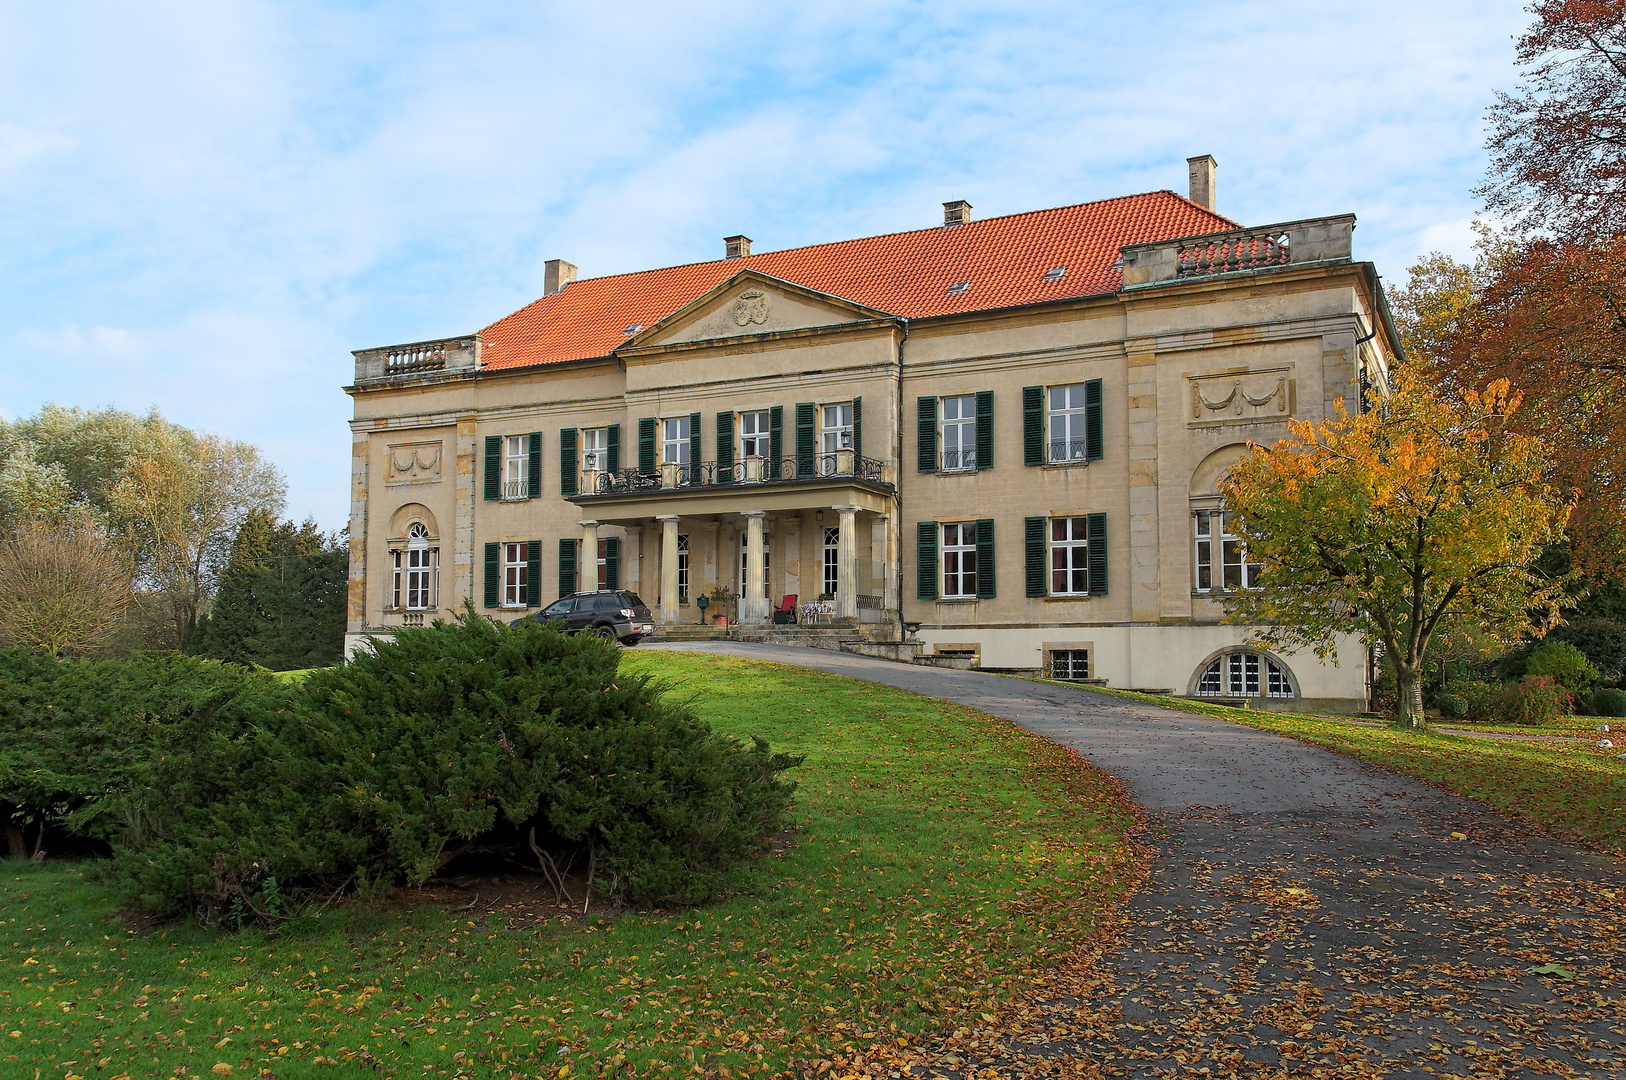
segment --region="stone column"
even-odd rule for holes
[[[745,595],[740,600],[740,620],[742,624],[761,625],[766,619],[764,592],[765,588],[763,554],[763,535],[764,511],[745,511],[744,515],[747,522]]]
[[[579,578],[583,586],[581,591],[595,591],[598,587],[598,520],[582,520],[577,523],[582,528],[581,551],[579,558]]]
[[[681,619],[678,592],[678,555],[677,544],[679,515],[658,515],[656,519],[661,522],[662,528],[659,614],[662,624],[677,625]]]
[[[856,618],[858,614],[857,596],[856,521],[857,507],[852,504],[833,507],[839,515],[837,555],[837,586],[835,602],[835,615],[839,618]]]
[[[370,446],[368,434],[356,424],[352,428],[352,495],[349,525],[349,567],[347,587],[347,632],[358,633],[367,626],[366,590],[368,529],[369,461]],[[385,580],[378,592],[389,589],[389,583]]]

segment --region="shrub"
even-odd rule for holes
[[[1473,720],[1490,720],[1497,716],[1502,690],[1498,685],[1476,680],[1457,680],[1449,685],[1449,694],[1461,702],[1462,711],[1455,716]]]
[[[1506,688],[1502,695],[1499,713],[1505,723],[1536,725],[1555,723],[1559,715],[1570,710],[1572,702],[1571,692],[1549,675],[1527,675],[1523,680]]]
[[[1603,681],[1614,682],[1626,675],[1626,625],[1609,618],[1597,617],[1579,617],[1560,625],[1550,634],[1550,639],[1568,643],[1576,647],[1590,664],[1597,668]]]
[[[302,891],[425,879],[460,855],[482,850],[552,867],[574,862],[587,868],[591,889],[642,903],[693,903],[709,898],[782,827],[794,786],[780,774],[802,760],[717,735],[686,706],[664,700],[647,679],[618,677],[619,649],[587,635],[567,638],[532,621],[513,628],[495,625],[469,607],[457,622],[404,630],[342,667],[319,670],[301,686],[284,686],[293,707],[263,711],[256,730],[198,728],[186,733],[230,783],[188,783],[183,769],[155,770],[154,780],[175,789],[162,835],[118,851],[113,869],[125,899],[160,914],[196,911],[206,920],[269,919],[270,906]]]
[[[1459,695],[1454,690],[1441,690],[1434,695],[1434,704],[1442,718],[1458,719],[1467,716],[1467,706],[1465,700]]]
[[[1626,690],[1612,687],[1603,687],[1594,691],[1590,700],[1590,709],[1595,716],[1614,718],[1626,717]]]
[[[1599,677],[1598,671],[1575,646],[1563,641],[1554,640],[1545,642],[1531,653],[1525,665],[1525,677],[1549,676],[1572,693],[1577,693],[1596,683]]]

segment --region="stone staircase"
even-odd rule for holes
[[[770,643],[838,651],[908,663],[917,663],[929,666],[969,668],[970,657],[920,656],[921,642],[896,642],[896,628],[890,625],[872,623],[837,627],[831,626],[774,625],[759,627],[700,625],[694,624],[662,627],[652,640],[667,643],[718,641],[736,641]]]

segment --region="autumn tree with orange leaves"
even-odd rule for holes
[[[1500,94],[1490,113],[1490,169],[1479,192],[1505,225],[1501,232],[1483,231],[1475,266],[1464,266],[1436,254],[1411,267],[1411,283],[1396,295],[1396,311],[1410,356],[1447,393],[1460,393],[1508,379],[1524,393],[1524,408],[1511,422],[1515,430],[1540,437],[1552,450],[1545,477],[1576,508],[1568,529],[1575,565],[1594,580],[1626,577],[1626,0],[1547,0],[1530,7],[1537,21],[1516,45],[1522,79],[1515,93]]]
[[[1380,408],[1353,417],[1342,412],[1322,423],[1290,422],[1290,436],[1269,447],[1255,445],[1221,482],[1221,492],[1263,573],[1256,586],[1226,596],[1227,622],[1258,626],[1253,639],[1267,648],[1310,648],[1323,660],[1335,654],[1339,637],[1355,633],[1367,644],[1379,644],[1400,690],[1396,726],[1414,730],[1423,728],[1422,670],[1435,635],[1446,621],[1481,627],[1505,643],[1546,629],[1556,621],[1564,588],[1532,571],[1533,559],[1561,534],[1568,510],[1543,478],[1546,452],[1538,440],[1509,430],[1522,402],[1504,380],[1463,395],[1458,405],[1406,374]]]

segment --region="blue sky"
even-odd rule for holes
[[[559,3],[0,2],[0,416],[28,415],[45,403],[161,410],[173,421],[255,443],[289,476],[289,515],[338,529],[348,515],[350,349],[470,332],[540,296],[544,260],[564,256],[587,277],[721,256],[723,235],[747,233],[759,251],[939,224],[943,200],[967,198],[981,217],[1163,188],[1185,191],[1187,155],[1216,155],[1219,210],[1249,225],[1348,211],[1358,215],[1357,251],[1395,285],[1427,250],[1470,253],[1487,104],[1514,81],[1511,38],[1528,22],[1518,3],[1048,3]]]

